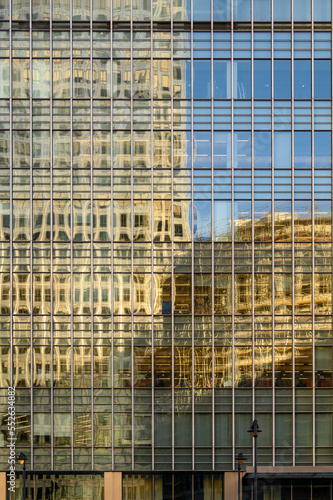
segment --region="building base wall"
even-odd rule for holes
[[[238,472],[225,472],[224,475],[224,498],[230,500],[238,500]],[[241,485],[242,483],[242,479],[245,474],[245,472],[241,472]],[[240,496],[241,500],[242,500],[242,495]]]
[[[0,499],[6,499],[6,492],[7,494],[6,487],[6,472],[0,472]]]

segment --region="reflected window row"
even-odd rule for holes
[[[174,60],[172,68],[170,59],[155,60],[152,70],[147,59],[133,60],[133,68],[130,60],[113,60],[112,78],[110,59],[94,59],[93,64],[93,73],[91,77],[91,59],[73,59],[72,65],[69,59],[53,59],[53,99],[65,99],[71,97],[76,99],[99,98],[110,98],[112,81],[112,97],[119,99],[151,99],[191,98],[191,94],[194,99],[230,99],[232,96],[237,99],[270,99],[272,95],[272,86],[274,82],[274,99],[292,99],[292,65],[289,59],[277,59],[273,63],[274,74],[272,83],[272,62],[268,59],[254,59],[253,66],[253,82],[251,61],[245,59],[233,60],[233,89],[231,85],[231,62],[227,60],[215,60],[212,69],[210,60],[194,59],[192,64],[187,60]],[[46,59],[33,59],[30,75],[30,58],[22,59],[12,58],[12,98],[29,98],[32,87],[31,98],[50,99],[50,61]],[[332,91],[331,84],[331,59],[315,59],[313,70],[311,59],[294,60],[294,85],[293,98],[298,99],[330,99]],[[0,73],[1,77],[0,98],[10,98],[9,59],[0,59]],[[153,82],[153,95],[150,94]],[[312,75],[314,84],[312,90]]]
[[[232,274],[216,274],[213,281],[211,274],[185,274],[157,273],[127,273],[116,273],[112,276],[103,272],[91,274],[88,269],[85,274],[82,269],[80,274],[54,273],[52,281],[49,273],[35,273],[30,280],[30,274],[13,273],[12,278],[12,291],[10,296],[10,274],[0,274],[0,307],[2,314],[34,314],[51,315],[66,314],[87,315],[91,314],[104,315],[114,314],[119,315],[149,315],[153,314],[160,315],[182,314],[209,315],[213,313],[220,315],[241,314],[271,315],[273,311],[277,314],[292,314],[294,308],[295,314],[332,314],[332,276],[328,273],[295,273],[294,280],[291,273],[276,273],[274,281],[274,304],[273,300],[273,282],[272,275],[268,273],[235,273],[233,278]]]
[[[196,244],[200,242],[223,241],[251,242],[253,233],[255,242],[290,242],[294,233],[295,242],[310,242],[314,232],[314,240],[324,244],[330,241],[332,232],[331,201],[314,200],[315,210],[312,216],[312,202],[296,200],[294,204],[294,217],[292,217],[291,202],[280,201],[275,203],[274,226],[274,235],[272,228],[271,201],[234,201],[234,211],[232,215],[232,201],[177,201],[173,202],[173,214],[171,201],[165,202],[135,201],[114,201],[112,208],[111,202],[94,202],[92,207],[90,200],[78,201],[53,201],[53,222],[51,228],[51,203],[47,201],[34,201],[32,219],[32,235],[31,231],[31,203],[27,200],[15,200],[11,217],[10,201],[0,201],[0,241],[9,241],[11,237],[14,242],[48,242],[52,240],[58,244],[72,241],[76,244],[93,242],[133,242],[134,246],[140,243],[152,241],[156,244],[173,240],[178,243],[183,242],[189,244],[192,240]],[[154,211],[153,235],[151,232],[152,207]],[[212,234],[212,221],[214,225],[214,234]],[[113,234],[111,231],[113,213]]]
[[[314,351],[311,345],[299,344],[293,349],[291,343],[273,348],[265,342],[253,348],[252,345],[230,347],[214,347],[190,346],[190,342],[183,341],[173,349],[169,347],[131,347],[130,340],[115,343],[113,350],[108,345],[91,348],[88,339],[85,346],[54,346],[52,352],[49,346],[33,347],[33,381],[30,371],[31,348],[25,345],[13,347],[13,383],[17,388],[30,387],[32,382],[34,387],[69,388],[73,370],[73,386],[84,388],[98,387],[141,388],[166,388],[171,387],[188,388],[251,387],[266,388],[274,386],[279,387],[327,388],[332,387],[332,369],[333,365],[332,346],[317,346]],[[1,347],[1,371],[0,376],[3,386],[10,384],[10,348]],[[51,378],[51,357],[53,364]]]
[[[112,12],[110,0],[100,0],[96,6],[89,1],[83,2],[75,2],[72,8],[69,0],[62,1],[54,0],[51,12],[49,0],[32,0],[32,20],[47,20],[51,18],[56,21],[60,20],[87,21],[91,19],[95,21],[109,21],[111,18],[116,21],[129,21],[133,15],[133,21],[150,21],[152,12],[152,21],[170,21],[173,14],[173,21],[208,21],[212,19],[216,21],[228,21],[232,18],[236,21],[259,21],[267,22],[272,20],[279,21],[290,21],[293,12],[293,20],[297,22],[306,22],[311,21],[311,0],[274,0],[271,10],[271,2],[260,0],[214,0],[212,6],[201,0],[194,0],[192,9],[190,0],[154,0],[146,2],[142,5],[135,0],[117,0],[112,3]],[[331,0],[315,0],[313,12],[313,21],[331,21]],[[29,0],[12,0],[12,20],[26,21],[30,19],[30,9]],[[9,16],[9,0],[5,0],[0,11],[0,19],[7,20]]]
[[[70,57],[70,46],[72,45],[74,59],[91,57],[91,50],[94,59],[109,59],[112,39],[112,55],[119,65],[121,60],[125,60],[131,57],[131,44],[133,48],[133,56],[134,60],[149,59],[152,54],[156,65],[160,64],[157,59],[170,59],[171,51],[176,59],[186,59],[191,57],[191,46],[193,42],[193,58],[210,58],[212,47],[214,57],[221,58],[230,58],[232,36],[235,59],[250,58],[252,39],[253,43],[254,57],[271,57],[270,51],[273,45],[275,58],[291,58],[291,41],[294,45],[294,55],[296,59],[312,58],[312,44],[314,51],[314,57],[329,58],[331,49],[331,33],[325,28],[321,27],[313,32],[297,30],[293,33],[289,30],[268,30],[264,28],[251,34],[250,30],[219,31],[215,29],[212,33],[206,28],[200,31],[196,29],[192,34],[190,30],[178,31],[176,24],[172,33],[168,30],[156,29],[151,33],[143,24],[139,30],[134,26],[132,41],[129,30],[114,30],[111,37],[110,31],[103,31],[95,29],[90,33],[89,29],[73,31],[71,40],[69,29],[60,31],[55,24],[51,36],[48,31],[32,31],[32,43],[27,30],[14,28],[11,34],[12,44],[11,50],[13,58],[20,58],[29,57],[30,44],[34,59],[41,58],[50,59],[50,41],[52,36],[52,55],[54,59]],[[5,42],[0,49],[0,56],[9,57],[9,31],[2,29],[0,33],[0,38]]]

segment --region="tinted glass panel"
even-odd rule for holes
[[[254,60],[254,98],[261,99],[269,99],[271,96],[271,61],[267,60]]]
[[[274,97],[277,98],[287,99],[291,98],[291,61],[287,60],[275,60],[274,65]]]

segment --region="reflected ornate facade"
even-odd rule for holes
[[[7,470],[8,445],[6,402],[7,386],[17,387],[17,447],[27,453],[29,469],[47,475],[40,494],[60,498],[82,498],[83,487],[92,491],[89,498],[100,500],[104,494],[103,472],[123,472],[123,498],[191,498],[219,499],[226,484],[224,473],[235,470],[235,456],[241,450],[252,464],[252,443],[247,431],[255,415],[263,431],[257,444],[260,467],[331,466],[333,449],[332,392],[332,255],[331,16],[328,2],[322,0],[312,7],[313,25],[299,14],[298,0],[294,0],[290,16],[280,20],[273,0],[273,21],[260,0],[213,0],[210,7],[197,0],[95,0],[88,1],[6,0],[0,7],[0,323],[0,382],[2,401],[0,452],[2,471]],[[35,476],[30,477],[31,498],[36,498]]]

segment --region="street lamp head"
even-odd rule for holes
[[[18,457],[18,460],[20,464],[20,465],[24,465],[24,464],[26,460],[26,456],[22,451]]]
[[[242,454],[242,453],[241,451],[237,456],[236,458],[240,466],[241,465],[248,459]]]
[[[256,419],[255,419],[252,424],[251,428],[247,431],[250,432],[252,435],[252,437],[257,438],[259,432],[262,432],[259,428],[258,424]]]

